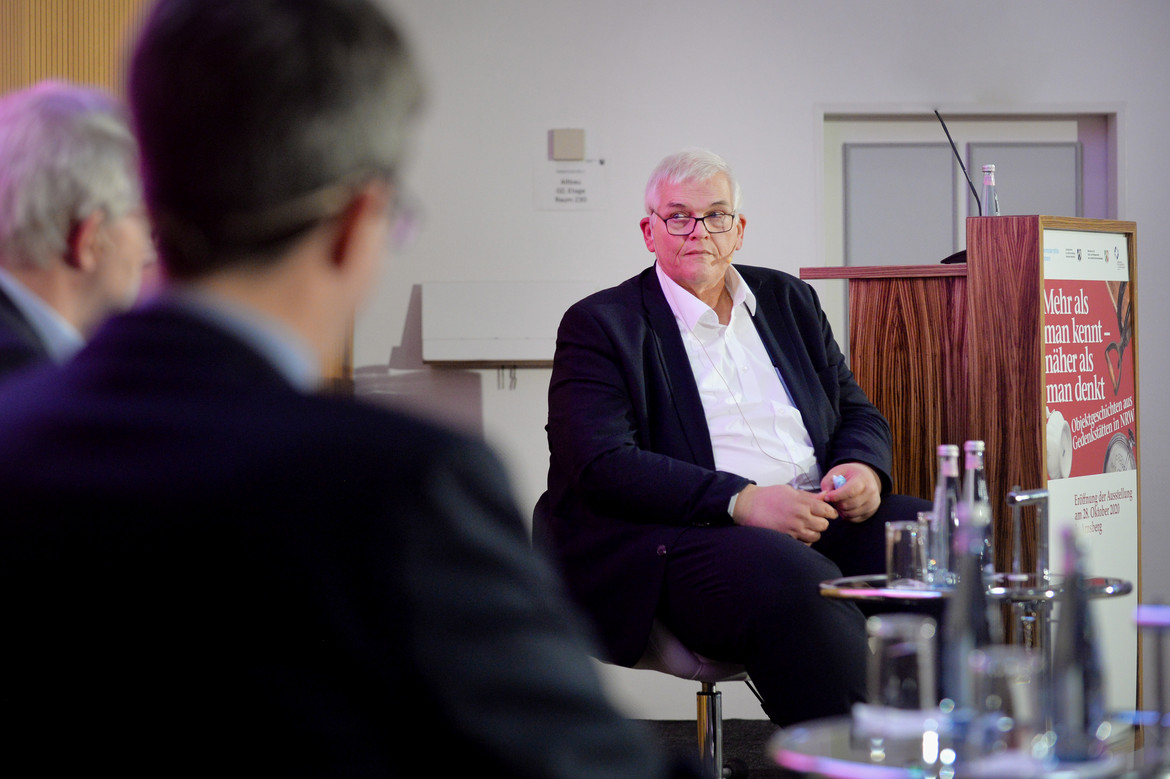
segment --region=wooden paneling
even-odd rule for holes
[[[1013,543],[1011,515],[1002,500],[1012,487],[1037,488],[1046,485],[1042,330],[1041,223],[1036,216],[972,217],[967,220],[968,277],[970,282],[968,352],[969,419],[973,437],[985,440],[988,485],[996,521],[994,543],[998,571],[1009,570]],[[1022,561],[1026,571],[1034,566],[1036,543],[1034,523],[1024,522]]]
[[[860,325],[849,334],[853,367],[865,392],[889,420],[893,433],[894,471],[892,475],[895,491],[930,499],[933,492],[936,446],[940,443],[961,443],[966,429],[966,405],[964,392],[966,277],[957,275],[945,277],[875,279],[857,286],[850,296],[850,318]],[[900,376],[899,382],[881,382],[878,377]]]
[[[931,499],[933,495],[936,448],[941,442],[961,445],[968,435],[966,388],[966,347],[967,265],[870,266],[841,268],[805,268],[800,277],[849,279],[850,363],[858,383],[890,423],[893,439],[893,487],[896,492]]]
[[[99,86],[120,94],[124,91],[124,59],[126,50],[138,27],[148,0],[0,0],[0,92],[7,92],[46,79],[60,79]]]

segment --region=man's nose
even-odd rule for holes
[[[712,235],[709,230],[708,232],[705,220],[696,218],[694,226],[692,231],[688,237],[691,238],[701,238]]]

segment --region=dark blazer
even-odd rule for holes
[[[534,513],[534,542],[553,553],[574,596],[594,619],[609,660],[624,665],[634,665],[644,650],[662,586],[665,554],[688,525],[730,524],[729,499],[750,482],[741,476],[714,470],[714,456],[701,401],[676,321],[652,265],[638,276],[580,301],[565,313],[559,329],[550,388],[548,433],[550,452],[549,484]],[[735,266],[758,299],[754,323],[809,432],[822,471],[847,460],[871,464],[881,475],[884,493],[890,486],[890,434],[887,422],[855,383],[811,287],[790,275],[770,269]]]
[[[49,359],[47,350],[32,326],[5,292],[0,288],[0,380],[24,367]]]
[[[346,399],[301,394],[241,341],[187,314],[158,305],[108,322],[69,365],[15,378],[0,390],[0,669],[0,723],[6,768],[35,764],[37,776],[112,770],[121,775],[416,776],[428,774],[587,777],[663,775],[663,767],[636,730],[605,704],[580,622],[564,605],[556,576],[531,549],[501,466],[483,444],[402,415]]]

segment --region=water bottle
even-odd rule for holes
[[[959,448],[952,444],[942,444],[937,447],[937,475],[932,512],[932,522],[929,532],[928,581],[937,586],[952,586],[955,582],[955,568],[952,551],[957,506],[960,499]]]
[[[993,643],[986,585],[982,574],[981,555],[983,532],[965,516],[961,515],[953,533],[953,559],[957,578],[954,591],[945,610],[942,640],[940,689],[944,711],[950,710],[960,732],[973,714],[975,707],[973,683],[968,663],[971,652]]]
[[[1106,718],[1102,666],[1091,616],[1085,579],[1084,560],[1071,527],[1065,527],[1063,534],[1065,549],[1065,585],[1061,595],[1056,638],[1052,658],[1051,717],[1056,738],[1055,755],[1060,761],[1082,761],[1095,759],[1104,755],[1106,745],[1098,733]]]
[[[995,572],[995,565],[993,549],[993,514],[989,498],[984,459],[984,441],[970,440],[964,443],[964,474],[961,498],[956,508],[956,525],[965,523],[971,526],[970,543],[977,545],[980,569],[986,581],[990,582]]]
[[[996,192],[995,177],[995,164],[982,165],[983,176],[982,199],[983,216],[1000,216],[1000,211]]]

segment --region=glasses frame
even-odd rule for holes
[[[737,212],[725,212],[713,213],[703,217],[687,216],[690,221],[690,228],[685,232],[672,232],[670,219],[680,219],[681,217],[664,218],[655,211],[651,212],[660,219],[665,225],[668,234],[679,237],[688,236],[693,233],[698,223],[702,222],[706,231],[712,235],[722,234],[731,231],[735,225],[735,219]],[[714,217],[731,217],[731,221],[727,228],[722,230],[714,230],[707,224],[706,220]]]
[[[388,208],[388,214],[390,221],[390,234],[389,239],[391,248],[397,250],[405,249],[413,245],[422,228],[423,216],[422,208],[418,201],[408,193],[396,189],[395,194]]]

